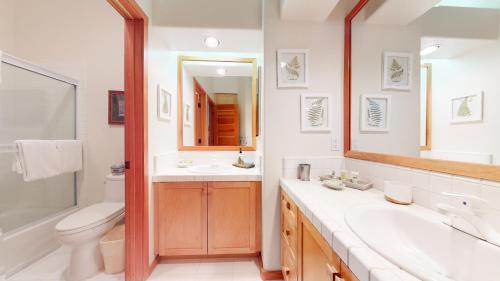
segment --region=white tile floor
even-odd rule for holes
[[[243,258],[239,259],[220,259],[198,260],[185,260],[165,261],[158,264],[148,281],[261,281],[260,276],[259,267],[256,259],[250,258]],[[70,252],[67,247],[62,247],[20,272],[7,279],[7,281],[63,281],[63,273],[68,264]],[[125,281],[124,274],[110,275],[101,273],[85,281]]]

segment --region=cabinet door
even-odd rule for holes
[[[258,221],[260,221],[260,183],[256,182],[211,182],[208,188],[208,253],[212,255],[215,254],[234,254],[255,253],[260,251],[260,229]]]
[[[302,278],[298,280],[305,281],[331,281],[336,279],[334,278],[340,274],[340,259],[335,259],[332,251],[328,244],[310,222],[306,218],[301,215],[300,220],[300,239],[301,243],[300,247],[301,253],[301,269],[300,274]]]
[[[158,251],[160,256],[187,255],[205,255],[207,252],[207,199],[206,195],[207,189],[206,183],[200,182],[177,182],[175,183],[163,183],[159,185],[157,194],[158,214]]]

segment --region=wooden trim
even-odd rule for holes
[[[245,151],[256,151],[257,121],[257,84],[257,72],[258,70],[256,58],[234,58],[212,57],[182,56],[178,56],[177,63],[177,72],[178,94],[177,98],[178,102],[178,114],[177,118],[178,134],[177,138],[178,148],[179,151],[239,151],[241,149]],[[205,61],[228,62],[252,63],[253,67],[252,74],[252,109],[253,113],[252,120],[252,145],[248,146],[183,146],[183,90],[182,65],[184,61]]]
[[[360,0],[357,4],[345,18],[344,67],[344,157],[401,166],[463,176],[494,181],[500,181],[500,166],[494,165],[479,164],[423,158],[402,156],[383,154],[355,151],[351,151],[351,61],[351,42],[352,20],[370,0]]]
[[[262,258],[260,255],[258,258],[258,261],[260,269],[260,275],[262,280],[283,280],[283,274],[281,270],[275,271],[268,271],[263,268],[263,265]]]
[[[459,175],[467,177],[478,178],[487,180],[500,181],[500,168],[494,165],[478,164],[441,160],[422,158],[401,156],[373,153],[354,151],[348,151],[345,156],[349,158],[402,166],[412,168]]]
[[[426,69],[426,96],[426,143],[424,146],[420,146],[420,150],[424,151],[428,151],[432,149],[432,64],[428,63],[424,63],[421,67]]]
[[[260,257],[260,253],[247,253],[245,254],[222,254],[210,255],[206,254],[202,255],[172,255],[160,256],[158,257],[160,264],[162,261],[175,260],[195,260],[197,261],[202,260],[207,260],[221,258],[255,258]]]
[[[149,264],[149,211],[148,202],[149,198],[148,191],[149,180],[148,169],[148,95],[147,58],[146,54],[148,38],[148,18],[135,0],[106,0],[125,19],[124,32],[124,80],[126,97],[125,102],[126,117],[125,122],[125,158],[129,165],[125,175],[125,214],[126,218],[125,233],[125,281],[145,281],[157,263]]]

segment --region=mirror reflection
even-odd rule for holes
[[[182,130],[183,146],[253,146],[255,137],[254,119],[256,114],[254,104],[256,95],[255,74],[255,67],[253,59],[245,59],[241,61],[183,60],[181,64],[182,68],[182,104],[183,126]]]
[[[500,164],[500,110],[500,89],[498,79],[500,72],[500,5],[485,5],[483,1],[445,1],[423,1],[403,14],[397,9],[392,9],[382,1],[370,1],[352,22],[351,117],[351,150],[387,154],[486,164]]]

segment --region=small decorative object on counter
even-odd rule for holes
[[[346,180],[344,181],[343,181],[346,186],[347,187],[360,190],[363,191],[369,189],[373,187],[373,184],[367,181],[361,180],[357,180],[355,184],[352,180]]]
[[[393,181],[384,181],[384,189],[385,199],[390,202],[397,204],[408,205],[412,203],[412,189],[413,191],[412,185],[403,182]]]
[[[309,164],[299,164],[298,167],[298,179],[302,180],[303,181],[310,181],[310,173],[311,165]]]
[[[320,181],[330,180],[332,179],[336,179],[335,176],[335,170],[331,170],[333,171],[329,174],[325,175],[321,175],[320,177]]]
[[[193,163],[193,161],[192,160],[188,160],[182,159],[177,162],[177,167],[180,168],[186,168],[190,167]]]
[[[323,186],[336,190],[341,190],[345,189],[346,185],[340,180],[336,179],[332,179],[330,180],[326,180],[322,182]]]
[[[340,173],[340,179],[344,181],[344,180],[348,180],[349,178],[349,171],[345,170],[341,170]]]
[[[359,183],[358,182],[360,173],[356,171],[351,171],[351,182],[355,184]]]
[[[236,163],[233,163],[233,166],[240,168],[250,169],[255,167],[255,164],[252,162],[247,160],[241,148],[240,149],[238,159]]]
[[[122,163],[118,164],[116,164],[111,166],[110,168],[112,175],[121,175],[125,173],[125,165]]]

